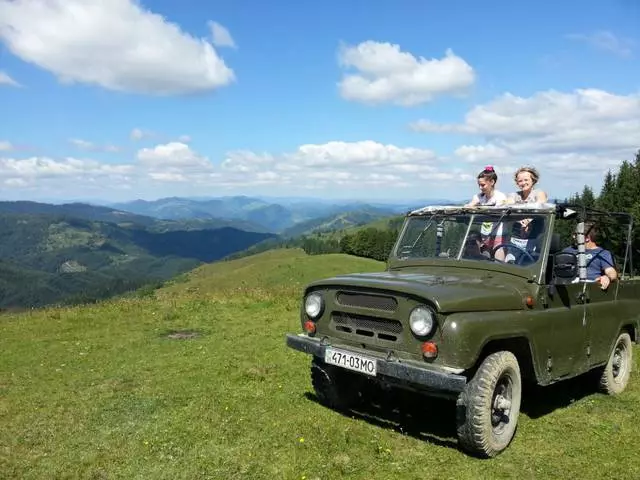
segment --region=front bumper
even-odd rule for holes
[[[455,374],[436,371],[429,369],[421,368],[401,362],[397,360],[389,360],[377,357],[377,368],[378,374],[392,379],[398,382],[409,382],[431,390],[444,392],[459,393],[465,388],[467,381],[466,377]],[[286,340],[287,346],[296,350],[324,359],[325,350],[326,346],[322,344],[319,339],[309,337],[303,334],[286,334]]]

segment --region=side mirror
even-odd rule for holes
[[[566,284],[571,283],[578,276],[578,260],[576,254],[565,252],[561,252],[553,255],[553,272],[556,284]]]

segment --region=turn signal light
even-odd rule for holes
[[[311,334],[315,333],[316,329],[314,322],[308,320],[304,322],[304,329],[307,333]]]
[[[425,358],[433,358],[437,357],[438,354],[438,350],[437,346],[434,342],[428,341],[430,342],[424,342],[421,347],[422,353]]]
[[[527,296],[525,300],[527,306],[529,307],[533,307],[535,302],[533,297],[531,296]]]

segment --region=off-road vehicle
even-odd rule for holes
[[[640,340],[640,282],[626,272],[632,272],[631,256],[632,216],[591,210],[565,204],[527,204],[489,207],[434,206],[408,212],[383,272],[347,274],[317,281],[306,286],[301,307],[302,333],[288,333],[286,339],[287,346],[312,355],[311,380],[318,399],[330,408],[347,409],[361,399],[365,382],[379,383],[388,388],[402,388],[456,400],[457,441],[465,451],[490,458],[504,450],[512,441],[519,417],[523,381],[544,386],[589,372],[596,387],[609,394],[620,394],[628,383],[632,366],[632,343]],[[626,225],[617,229],[618,251],[614,256],[618,279],[605,288],[587,278],[584,232],[585,220],[594,219],[598,225],[616,218]],[[574,239],[577,243],[577,254],[563,251]]]

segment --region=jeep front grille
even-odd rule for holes
[[[393,297],[387,296],[345,292],[338,292],[336,296],[336,302],[341,305],[345,306],[358,307],[381,310],[389,312],[394,312],[398,305],[397,300]]]
[[[337,331],[348,333],[371,338],[374,337],[383,340],[394,342],[398,341],[399,336],[402,332],[402,324],[398,321],[340,312],[333,312],[331,319],[331,327]]]

